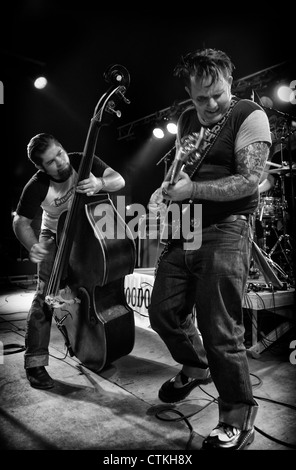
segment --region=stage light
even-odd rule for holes
[[[47,79],[45,77],[41,76],[36,79],[35,78],[34,84],[35,88],[40,89],[42,89],[46,87],[47,83]]]
[[[164,137],[164,133],[162,129],[159,127],[155,127],[153,130],[153,134],[156,138],[161,139]]]
[[[292,82],[291,80],[290,87],[292,91],[291,92],[290,99],[290,103],[294,105],[295,103],[296,105],[296,80],[293,80]]]
[[[281,100],[286,102],[290,102],[291,100],[292,94],[294,98],[294,95],[291,88],[289,86],[283,85],[279,87],[277,91],[278,96]]]
[[[173,122],[169,122],[166,127],[167,127],[168,132],[172,134],[177,134],[177,125]]]

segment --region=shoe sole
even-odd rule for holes
[[[32,388],[44,390],[50,389],[54,387],[54,383],[52,384],[50,384],[46,386],[40,386],[32,384],[29,380],[29,382]]]
[[[253,443],[253,442],[255,438],[255,431],[256,430],[252,429],[250,434],[248,434],[246,435],[244,440],[241,444],[237,449],[238,450],[242,450],[247,446],[248,446]]]

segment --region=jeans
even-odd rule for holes
[[[24,358],[25,364],[25,368],[30,368],[40,366],[47,366],[49,361],[49,353],[48,349],[49,345],[52,320],[52,311],[45,302],[45,295],[55,256],[56,250],[56,244],[53,239],[55,235],[49,230],[42,230],[39,237],[39,241],[44,241],[52,239],[52,243],[48,245],[49,253],[45,260],[41,261],[37,266],[37,272],[38,276],[37,283],[37,287],[27,319],[27,325],[25,339],[25,346],[26,348]]]
[[[202,369],[210,368],[211,376],[219,394],[219,415],[225,422],[246,430],[252,426],[258,406],[253,397],[246,351],[244,344],[244,331],[242,301],[249,271],[250,249],[249,222],[239,219],[233,222],[220,223],[205,228],[202,233],[202,244],[198,250],[184,250],[181,243],[170,243],[160,258],[153,289],[149,311],[151,326],[160,336],[168,348],[174,360],[193,372],[192,377]],[[192,313],[194,305],[196,312],[197,329]]]

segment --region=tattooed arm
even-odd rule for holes
[[[183,171],[180,175],[181,177],[174,187],[167,187],[167,184],[163,184],[168,192],[169,197],[173,200],[196,199],[219,201],[228,201],[245,197],[254,193],[258,185],[269,154],[269,145],[265,142],[255,142],[243,148],[237,152],[235,156],[236,170],[236,174],[215,180],[196,182],[190,180],[188,176]]]

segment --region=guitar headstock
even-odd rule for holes
[[[188,135],[184,136],[181,140],[181,144],[179,150],[180,154],[180,158],[184,164],[190,156],[195,152],[197,152],[204,137],[205,133],[205,128],[203,127],[202,126],[200,132],[194,132]]]

